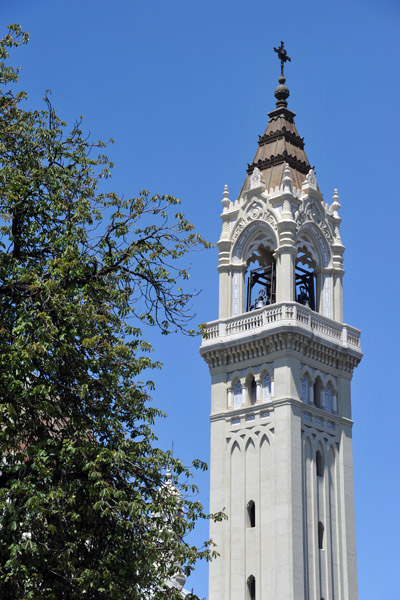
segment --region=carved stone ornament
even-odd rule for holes
[[[330,258],[328,250],[326,246],[326,243],[321,233],[319,233],[320,229],[316,230],[314,230],[314,237],[315,237],[322,256],[323,267],[327,267],[328,266]]]
[[[233,256],[233,263],[238,264],[241,258],[244,246],[247,241],[253,234],[257,230],[258,226],[256,222],[254,222],[250,225],[249,225],[234,247]],[[235,240],[239,236],[243,229],[245,225],[242,219],[238,226],[240,227],[240,231],[236,230],[235,233]]]
[[[265,217],[264,219],[276,232],[277,228],[277,221],[275,217],[271,212],[267,212]]]
[[[246,224],[244,220],[242,219],[240,219],[234,231],[234,233],[232,237],[232,242],[235,242],[238,238],[240,234],[243,230],[244,229]]]
[[[292,181],[290,173],[290,168],[288,163],[285,163],[285,165],[282,180],[282,188],[284,192],[288,192],[292,193]],[[289,212],[290,210],[290,204],[289,206]]]
[[[297,231],[306,221],[310,221],[316,224],[321,230],[329,243],[333,243],[333,238],[331,228],[329,224],[325,220],[321,220],[319,212],[315,206],[312,202],[308,202],[296,213],[295,218],[297,227]]]
[[[247,210],[247,219],[248,221],[258,219],[261,217],[263,210],[263,206],[261,202],[257,201],[253,201],[250,205]]]
[[[317,190],[317,180],[314,171],[312,167],[306,176],[306,179],[310,187],[316,190]]]
[[[322,221],[319,225],[321,229],[329,243],[333,243],[333,238],[330,226],[329,225],[326,221]]]
[[[304,204],[296,214],[295,218],[297,225],[297,230],[306,220],[311,221],[319,225],[321,221],[320,215],[314,203],[308,200],[305,200]]]
[[[256,188],[261,186],[263,184],[261,171],[256,167],[255,167],[252,174],[251,173],[250,182],[250,189]]]

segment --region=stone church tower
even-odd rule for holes
[[[324,201],[294,122],[295,114],[287,108],[288,90],[283,72],[284,61],[289,59],[282,45],[277,50],[281,63],[281,74],[275,94],[277,107],[270,112],[265,133],[259,138],[257,151],[237,200],[230,201],[227,185],[223,194],[222,233],[219,242],[219,319],[205,325],[201,353],[210,370],[212,383],[211,418],[211,511],[225,510],[229,520],[211,524],[211,536],[221,556],[211,563],[209,600],[358,600],[357,584],[352,459],[352,431],[350,387],[353,370],[361,360],[360,331],[343,323],[342,310],[343,246],[340,234],[339,198],[335,189],[331,205]]]

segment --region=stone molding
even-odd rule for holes
[[[200,352],[210,369],[237,364],[262,357],[273,358],[275,354],[290,351],[300,359],[309,359],[337,370],[352,375],[354,369],[359,363],[363,354],[359,351],[350,350],[338,344],[328,343],[317,338],[313,333],[309,334],[301,332],[289,325],[287,326],[280,326],[272,331],[265,330],[256,336],[245,337],[234,341],[232,340],[223,341],[219,339],[201,347]]]

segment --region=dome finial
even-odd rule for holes
[[[291,58],[287,54],[287,52],[284,47],[284,43],[282,40],[280,46],[277,48],[274,47],[274,51],[276,52],[281,63],[281,75],[279,78],[279,85],[275,91],[275,96],[278,100],[276,106],[279,107],[287,107],[287,101],[286,101],[289,96],[289,88],[285,85],[286,79],[284,76],[284,63],[287,61],[291,62]]]

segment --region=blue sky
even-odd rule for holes
[[[399,564],[399,437],[397,428],[400,421],[398,366],[399,323],[398,210],[399,201],[398,158],[400,87],[400,6],[396,0],[272,2],[266,0],[252,4],[237,0],[191,1],[85,0],[19,0],[0,3],[2,25],[17,22],[31,34],[31,42],[16,55],[24,88],[29,91],[29,105],[37,108],[46,88],[53,90],[53,101],[60,115],[70,123],[81,114],[85,116],[84,127],[96,139],[116,138],[108,154],[116,164],[110,188],[122,195],[135,196],[143,187],[154,193],[169,193],[182,199],[183,210],[207,239],[216,242],[219,236],[222,190],[227,182],[233,199],[239,192],[248,162],[252,162],[259,134],[264,132],[268,112],[275,106],[273,94],[280,68],[272,48],[284,40],[292,61],[285,70],[290,91],[289,108],[297,113],[296,124],[326,200],[330,202],[334,187],[339,189],[345,257],[344,321],[362,329],[362,345],[365,356],[353,379],[354,454],[359,591],[361,600],[400,599]],[[156,374],[155,404],[170,415],[157,429],[161,445],[169,448],[174,439],[175,453],[187,463],[196,457],[209,460],[209,375],[198,354],[199,341],[175,336],[161,338],[151,333],[157,357],[164,362],[164,370]],[[217,255],[215,250],[192,255],[191,287],[202,291],[195,303],[197,323],[217,318]],[[201,597],[207,595],[207,565],[200,567],[189,583]],[[208,504],[208,475],[196,474],[203,502]],[[196,541],[208,537],[205,525],[195,534]]]

